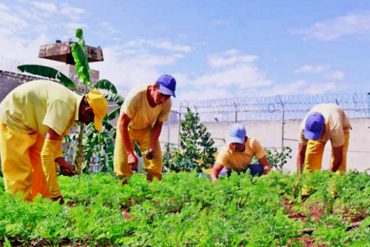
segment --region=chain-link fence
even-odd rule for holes
[[[168,121],[164,125],[161,136],[161,142],[166,143],[178,144],[180,128],[180,121],[184,119],[187,109],[198,113],[201,121],[205,124],[212,137],[215,141],[217,147],[224,145],[229,126],[237,121],[243,124],[247,127],[248,135],[254,136],[261,140],[265,147],[280,150],[286,146],[292,147],[294,155],[297,144],[299,124],[305,115],[314,105],[322,103],[334,103],[343,108],[350,120],[353,127],[350,144],[349,153],[349,161],[352,157],[352,163],[364,164],[363,160],[370,160],[370,148],[367,146],[370,141],[370,93],[365,93],[340,94],[310,95],[275,96],[269,97],[251,97],[227,99],[182,101],[179,105],[173,109]],[[326,152],[330,155],[330,151]]]

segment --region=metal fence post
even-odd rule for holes
[[[367,93],[368,99],[368,108],[367,106],[368,110],[367,108],[368,112],[368,117],[370,117],[370,92]]]
[[[172,115],[170,111],[170,115],[167,121],[167,142],[168,146],[170,142],[170,131],[171,119]]]
[[[180,103],[179,111],[179,115],[178,130],[178,141],[177,145],[178,143],[178,149],[180,146],[180,138],[181,122],[181,118],[182,108],[182,104]]]
[[[285,105],[283,101],[282,102],[282,97],[280,96],[278,96],[278,100],[281,106],[281,152],[283,152],[284,148],[284,136],[285,126],[284,128],[285,122]]]
[[[237,107],[238,107],[236,103],[234,101],[235,113],[235,118],[234,119],[236,124],[238,121],[238,111]]]

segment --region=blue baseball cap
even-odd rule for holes
[[[176,97],[175,95],[176,85],[176,81],[174,77],[165,73],[158,78],[156,82],[159,86],[159,90],[162,94],[169,95]]]
[[[231,143],[236,143],[243,144],[245,141],[246,134],[246,130],[244,126],[241,124],[233,124],[230,129],[229,132],[228,142]]]
[[[325,120],[322,114],[318,112],[312,112],[307,118],[305,123],[304,136],[306,139],[311,140],[319,140],[322,134],[325,124]]]

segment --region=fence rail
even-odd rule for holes
[[[187,107],[198,113],[202,122],[219,122],[226,121],[226,122],[235,121],[233,122],[248,120],[280,120],[283,116],[285,120],[302,119],[307,111],[316,104],[325,103],[334,103],[342,107],[350,118],[365,118],[370,117],[370,93],[335,94],[315,95],[299,95],[260,97],[251,97],[209,100],[195,101],[181,101],[178,114],[185,114]]]

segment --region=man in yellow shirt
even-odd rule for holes
[[[147,174],[147,180],[152,181],[154,177],[160,180],[162,175],[162,156],[159,138],[163,123],[168,118],[171,108],[171,96],[175,97],[176,83],[175,78],[170,75],[164,74],[152,85],[141,86],[132,90],[125,99],[124,103],[121,108],[121,112],[117,124],[117,129],[114,156],[114,173],[126,183],[128,177],[132,176],[133,170],[137,170],[138,158],[134,151],[135,142],[139,147],[143,154],[144,168]]]
[[[300,126],[297,162],[297,167],[298,173],[302,173],[303,169],[311,172],[317,170],[321,170],[323,153],[326,142],[330,140],[332,148],[330,170],[334,172],[338,170],[341,172],[346,172],[346,160],[349,142],[350,133],[351,126],[348,118],[343,110],[338,106],[334,104],[318,104],[311,109],[305,117]]]
[[[64,136],[74,124],[76,120],[86,124],[94,122],[95,128],[100,131],[102,130],[102,121],[108,111],[108,104],[104,96],[96,90],[91,90],[87,95],[81,96],[73,92],[60,84],[44,80],[37,80],[20,85],[9,93],[0,104],[0,132],[1,162],[4,178],[5,190],[15,194],[21,191],[25,200],[31,200],[38,194],[46,198],[63,201],[56,176],[56,163],[68,173],[74,174],[73,168],[64,158],[62,152],[62,140]]]
[[[221,172],[225,172],[230,174],[231,170],[234,170],[239,173],[244,172],[249,169],[252,176],[266,174],[270,172],[270,166],[264,149],[260,143],[254,138],[248,137],[246,134],[246,130],[244,126],[240,124],[235,124],[230,128],[228,140],[228,144],[221,149],[216,159],[215,165],[213,167],[211,171],[211,178],[213,182],[217,180]],[[257,159],[260,164],[250,164],[254,155]]]

